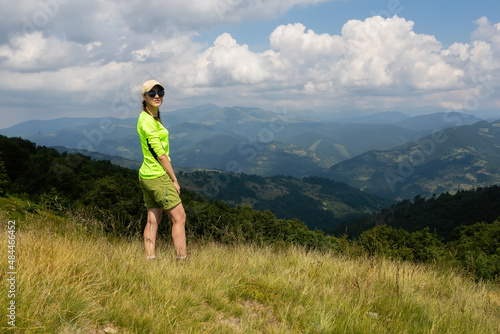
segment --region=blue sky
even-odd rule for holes
[[[500,107],[500,6],[498,1],[362,0],[208,0],[129,1],[125,4],[116,0],[76,2],[64,0],[25,0],[20,7],[3,2],[0,7],[0,76],[0,127],[5,127],[27,120],[66,117],[135,117],[140,107],[140,85],[147,80],[154,77],[166,86],[169,97],[162,108],[166,111],[208,103],[224,106],[253,106],[267,109],[310,110],[331,115],[347,111],[363,114],[392,110],[414,113],[453,110],[491,117]]]

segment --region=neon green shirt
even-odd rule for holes
[[[151,115],[143,111],[138,118],[137,126],[137,130],[140,140],[144,159],[139,171],[139,176],[145,179],[151,179],[159,177],[167,173],[157,158],[165,153],[169,159],[169,142],[168,138],[169,134],[168,130],[159,122],[154,119]]]

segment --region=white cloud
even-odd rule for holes
[[[250,51],[247,45],[239,45],[228,33],[224,33],[215,40],[214,45],[210,47],[197,58],[194,63],[195,67],[184,76],[184,86],[224,86],[236,84],[257,84],[272,79],[273,75],[269,70],[273,68],[273,59],[276,55],[272,52],[268,52],[260,54],[256,53]]]
[[[33,71],[37,72],[45,70],[56,70],[60,68],[77,65],[83,62],[88,62],[92,60],[94,53],[103,43],[95,42],[85,45],[69,41],[61,40],[53,36],[45,37],[41,31],[23,35],[12,35],[9,44],[0,45],[0,59],[3,59],[3,66],[7,69],[15,70],[24,72],[29,71]]]
[[[166,60],[179,62],[182,59],[186,57],[186,55],[193,56],[201,47],[191,41],[190,36],[184,35],[178,35],[180,36],[175,36],[169,39],[159,40],[155,40],[155,39],[147,41],[142,48],[134,50],[131,53],[133,57],[132,61],[140,62],[149,61],[166,61]]]
[[[270,43],[272,48],[280,50],[281,58],[289,63],[289,65],[314,66],[315,63],[320,62],[325,58],[332,60],[336,60],[343,52],[344,45],[342,39],[338,36],[332,36],[326,33],[318,35],[312,30],[305,31],[306,27],[299,23],[294,24],[282,25],[274,30],[270,36]]]
[[[462,74],[460,70],[452,67],[438,54],[442,46],[432,35],[416,34],[413,30],[413,22],[395,16],[387,19],[377,16],[361,21],[350,21],[345,24],[342,30],[342,37],[346,45],[345,57],[336,65],[341,79],[341,83],[349,87],[371,87],[376,88],[393,87],[406,87],[412,89],[423,89],[452,88],[457,84]]]
[[[486,17],[482,17],[474,22],[478,25],[478,26],[472,34],[472,38],[475,40],[481,40],[492,43],[497,49],[497,51],[500,46],[500,23],[492,25]]]
[[[472,40],[470,44],[462,43],[454,43],[446,50],[442,50],[442,55],[445,56],[449,63],[453,63],[457,67],[461,68],[465,74],[463,81],[464,86],[468,85],[468,89],[472,85],[476,85],[482,81],[487,80],[494,82],[500,82],[500,23],[492,25],[485,16],[474,22],[478,25],[475,31],[471,34]]]

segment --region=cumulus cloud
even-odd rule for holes
[[[250,85],[273,79],[273,59],[277,56],[272,52],[268,52],[259,54],[250,51],[247,45],[240,45],[228,33],[224,33],[217,38],[212,46],[205,51],[195,60],[193,70],[188,73],[189,77],[184,76],[184,85],[189,86],[225,86],[238,84]]]
[[[475,85],[479,82],[487,80],[491,82],[500,82],[500,24],[491,24],[485,16],[474,22],[478,25],[475,31],[471,34],[472,38],[471,43],[453,43],[447,50],[443,50],[441,54],[448,62],[461,69],[465,74],[462,83],[464,87],[468,85]]]
[[[500,23],[495,24],[491,24],[487,17],[482,17],[474,22],[478,25],[478,26],[472,34],[472,38],[475,40],[481,40],[492,43],[497,49],[497,51],[500,46]]]
[[[330,57],[340,56],[343,52],[343,46],[340,36],[332,36],[326,33],[320,34],[316,34],[312,29],[305,32],[306,28],[303,24],[297,23],[295,24],[281,25],[274,30],[270,36],[270,43],[272,48],[281,50],[285,56],[294,59],[295,62],[302,63],[325,56]]]
[[[377,16],[362,21],[354,20],[347,22],[342,29],[342,38],[345,43],[345,56],[336,66],[338,70],[341,83],[350,87],[362,86],[367,87],[380,87],[403,86],[420,89],[428,89],[449,87],[456,84],[461,73],[444,62],[438,54],[442,47],[440,43],[432,36],[413,33],[413,22],[395,16],[387,19]]]

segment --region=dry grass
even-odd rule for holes
[[[211,243],[190,244],[190,259],[176,263],[171,243],[161,243],[158,250],[159,258],[154,261],[145,261],[141,239],[109,239],[99,231],[99,223],[82,215],[76,215],[70,220],[42,213],[16,217],[19,228],[16,233],[18,282],[16,331],[33,333],[328,333],[500,333],[500,287],[486,284],[478,284],[453,271],[447,271],[429,266],[367,258],[353,259],[339,255],[305,251],[299,248],[266,248],[243,245],[230,246]],[[3,210],[0,214],[2,225],[0,240],[7,240],[6,223],[15,212]],[[2,283],[1,301],[6,304],[6,285]],[[6,270],[2,269],[3,283]]]

